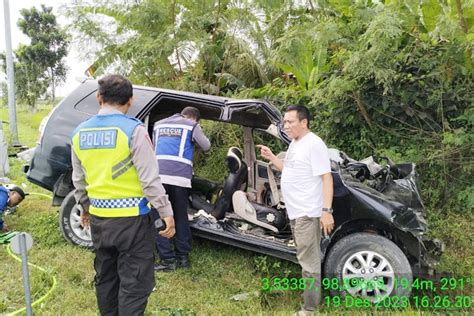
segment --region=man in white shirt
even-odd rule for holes
[[[306,107],[298,105],[293,105],[288,107],[284,115],[284,130],[292,139],[284,160],[278,159],[268,147],[261,145],[257,145],[261,150],[262,157],[272,162],[274,166],[282,172],[281,183],[281,189],[292,230],[297,250],[297,259],[302,268],[302,277],[307,279],[306,287],[303,293],[304,303],[303,308],[296,314],[301,315],[311,315],[320,303],[321,297],[321,268],[320,247],[321,229],[325,235],[329,235],[334,227],[334,219],[332,215],[333,182],[330,165],[328,150],[324,142],[316,135],[309,130],[310,113]]]

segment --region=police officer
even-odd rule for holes
[[[161,262],[155,266],[155,270],[165,272],[174,271],[177,267],[190,268],[189,255],[191,248],[191,234],[187,214],[189,192],[193,171],[192,162],[195,143],[203,150],[207,152],[210,148],[210,141],[204,134],[199,124],[200,114],[199,110],[193,107],[186,107],[179,113],[155,123],[154,132],[155,151],[159,166],[161,178],[173,208],[176,225],[176,235],[174,239],[174,252],[170,240],[158,235],[155,239]]]
[[[172,209],[160,179],[151,141],[141,121],[125,116],[132,103],[133,88],[131,82],[119,75],[108,75],[98,81],[97,99],[100,106],[99,114],[79,125],[73,133],[72,144],[73,183],[76,188],[75,199],[84,208],[83,221],[84,226],[90,224],[92,240],[96,255],[94,264],[96,272],[95,280],[96,292],[99,310],[102,315],[143,315],[150,294],[155,284],[154,273],[154,246],[155,232],[149,203],[156,208],[168,227],[159,233],[165,238],[171,238],[175,233]]]

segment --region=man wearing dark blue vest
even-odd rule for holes
[[[189,255],[191,248],[191,233],[189,225],[187,212],[188,204],[189,190],[193,173],[193,162],[194,144],[198,145],[202,150],[206,151],[210,150],[210,141],[204,134],[199,124],[200,114],[199,110],[193,107],[186,107],[180,113],[154,123],[154,132],[155,152],[159,167],[160,175],[174,211],[174,217],[176,225],[176,234],[174,238],[174,251],[170,240],[157,235],[156,243],[161,262],[155,266],[155,271],[172,272],[178,267],[190,268]]]
[[[95,282],[97,301],[101,315],[143,315],[146,307],[148,298],[155,285],[154,270],[154,251],[155,231],[151,209],[151,205],[157,210],[168,227],[159,233],[166,238],[171,238],[175,234],[172,208],[160,180],[158,167],[154,155],[153,146],[147,131],[140,121],[125,115],[132,104],[133,88],[131,82],[119,75],[110,75],[98,80],[97,100],[100,106],[99,114],[80,124],[73,133],[72,142],[72,162],[73,170],[72,179],[76,189],[75,198],[85,211],[81,214],[83,226],[90,225],[95,257],[94,266],[96,271]]]

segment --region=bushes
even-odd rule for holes
[[[474,206],[470,197],[473,168],[472,162],[473,138],[472,126],[474,121],[472,92],[474,88],[472,73],[472,60],[469,54],[469,41],[457,22],[460,17],[453,7],[438,6],[431,11],[442,24],[435,28],[421,15],[415,10],[409,10],[404,1],[393,1],[390,5],[342,4],[333,8],[337,17],[324,15],[316,26],[308,23],[303,30],[312,28],[316,37],[312,41],[313,71],[320,69],[318,80],[311,85],[300,85],[301,80],[283,80],[279,78],[261,88],[244,90],[238,96],[267,98],[282,109],[287,104],[294,103],[308,105],[315,117],[310,128],[321,136],[329,146],[337,147],[357,159],[372,155],[388,156],[397,162],[410,161],[417,163],[421,181],[422,194],[429,208],[447,208],[460,211],[472,210]],[[324,60],[319,60],[322,45],[327,49]],[[414,7],[424,8],[424,4],[410,3]],[[301,36],[305,37],[308,31],[302,31]],[[322,69],[316,67],[327,62]],[[303,75],[295,72],[296,77]]]
[[[208,137],[212,145],[210,151],[206,153],[199,151],[194,152],[197,156],[195,160],[195,171],[196,175],[221,183],[227,175],[226,157],[228,149],[233,146],[243,149],[243,132],[240,126],[224,123],[212,121],[204,121],[202,124],[203,131]]]
[[[407,160],[417,162],[421,176],[423,195],[429,207],[449,206],[455,209],[472,209],[471,191],[472,161],[473,90],[474,7],[471,1],[398,0],[384,1],[335,1],[319,1],[316,7],[311,2],[279,1],[221,2],[217,4],[176,1],[162,2],[145,1],[124,5],[115,1],[86,5],[79,2],[67,10],[74,20],[73,26],[84,39],[96,41],[101,48],[95,54],[99,73],[119,65],[115,70],[126,74],[137,84],[153,85],[236,97],[268,99],[281,109],[292,103],[308,105],[316,118],[311,126],[329,145],[343,150],[357,159],[373,154],[393,153],[398,161]],[[197,173],[216,180],[223,180],[224,159],[227,148],[239,144],[234,130],[226,130],[217,124],[210,124],[207,128],[214,145],[205,162],[198,165]],[[100,24],[105,14],[114,24]]]

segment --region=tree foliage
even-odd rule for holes
[[[360,0],[288,1],[174,0],[110,1],[90,2],[78,0],[68,9],[73,21],[72,26],[80,35],[80,40],[94,48],[87,51],[96,61],[100,74],[110,71],[120,71],[137,83],[230,96],[267,98],[282,109],[289,103],[308,104],[315,117],[311,127],[331,144],[358,158],[371,154],[392,156],[397,160],[410,160],[418,162],[424,189],[423,194],[429,205],[472,210],[474,205],[472,179],[473,136],[472,127],[474,120],[473,100],[474,36],[474,0]]]
[[[51,90],[51,95],[54,101],[56,87],[61,83],[65,81],[67,69],[63,59],[67,55],[68,43],[68,37],[64,30],[57,24],[56,17],[52,12],[52,8],[42,5],[40,10],[34,7],[27,9],[22,9],[20,12],[22,16],[17,23],[21,31],[30,38],[30,45],[21,44],[14,52],[15,58],[15,71],[16,91],[19,101],[25,103],[34,109],[37,100],[47,92],[48,86]]]

